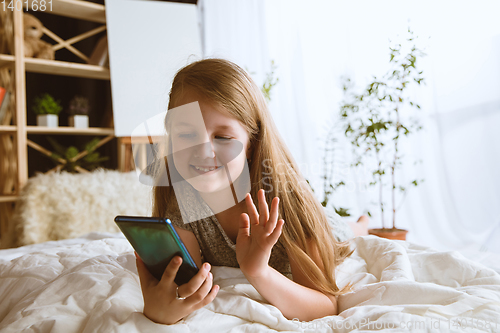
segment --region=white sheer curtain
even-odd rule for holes
[[[428,54],[421,63],[427,85],[415,91],[415,98],[422,107],[421,119],[425,128],[403,146],[409,161],[400,172],[400,178],[415,177],[426,179],[422,185],[410,190],[397,216],[397,226],[410,230],[407,240],[445,250],[487,245],[491,251],[499,242],[500,214],[500,138],[497,133],[500,125],[500,25],[497,18],[500,8],[499,1],[422,1],[418,3],[407,1],[287,1],[283,0],[239,1],[202,0],[200,7],[203,11],[205,56],[225,56],[250,70],[258,83],[262,83],[272,58],[276,63],[279,82],[273,91],[270,108],[282,136],[321,199],[322,140],[328,127],[336,124],[341,96],[340,76],[348,76],[361,86],[373,75],[383,74],[387,68],[389,39],[395,40],[398,35],[403,36],[409,24]],[[380,226],[380,216],[372,202],[378,200],[374,188],[366,189],[361,185],[368,177],[367,173],[351,171],[343,176],[350,184],[335,193],[334,201],[337,206],[348,207],[355,217],[367,209],[373,213],[372,227]],[[339,131],[336,160],[340,169],[345,171],[350,161],[350,147]],[[424,163],[414,166],[413,158],[422,158]],[[496,226],[497,236],[487,238]]]
[[[272,115],[280,133],[291,151],[297,163],[306,166],[315,157],[309,147],[314,146],[315,136],[311,135],[314,123],[307,114],[306,98],[304,94],[305,86],[303,76],[303,60],[301,56],[302,47],[300,43],[299,29],[295,24],[297,13],[292,10],[286,12],[287,5],[282,13],[278,7],[279,19],[283,24],[283,30],[279,31],[279,25],[274,25],[275,20],[271,17],[272,30],[267,29],[269,15],[267,6],[275,4],[271,1],[260,0],[234,1],[230,0],[200,0],[198,4],[203,28],[204,57],[222,57],[233,61],[248,71],[259,86],[264,83],[266,75],[271,69],[271,60],[275,60],[278,67],[276,74],[280,81],[271,91],[271,107]]]

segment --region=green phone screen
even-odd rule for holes
[[[115,221],[125,236],[129,241],[149,270],[158,280],[160,280],[166,267],[173,257],[177,255],[182,257],[183,261],[176,277],[175,282],[179,285],[187,282],[198,272],[198,268],[173,227],[168,219],[164,219],[144,217],[116,216]]]

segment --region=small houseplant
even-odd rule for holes
[[[69,126],[77,128],[89,128],[89,119],[88,115],[90,110],[88,98],[81,96],[75,96],[70,102],[69,107],[67,111],[69,114]]]
[[[76,147],[72,146],[68,147],[63,146],[50,137],[46,137],[54,149],[55,150],[50,157],[58,165],[62,165],[61,169],[70,172],[80,172],[91,171],[101,166],[101,162],[108,160],[110,157],[101,157],[99,152],[95,151],[100,140],[97,137],[86,143],[81,151]],[[65,162],[62,164],[62,160]]]
[[[50,94],[44,93],[39,96],[35,97],[34,104],[32,109],[37,116],[37,125],[40,126],[54,127],[58,127],[58,116],[62,109],[60,102],[55,100]]]
[[[380,78],[374,76],[361,93],[353,93],[354,86],[349,79],[344,84],[344,100],[341,106],[341,115],[345,125],[345,135],[351,141],[355,158],[354,166],[362,165],[374,158],[376,162],[373,166],[371,186],[379,185],[379,203],[382,225],[382,229],[370,229],[369,233],[392,239],[406,239],[407,230],[396,228],[396,212],[399,207],[396,203],[396,191],[403,193],[402,203],[407,190],[411,186],[416,186],[424,180],[413,179],[406,185],[399,184],[395,175],[397,170],[403,165],[402,155],[398,145],[403,137],[409,136],[422,128],[416,119],[407,116],[421,107],[408,97],[408,90],[411,86],[419,85],[424,81],[423,72],[417,70],[417,61],[420,57],[425,55],[415,44],[412,32],[409,28],[406,46],[410,46],[409,50],[404,52],[400,43],[390,49],[390,70]],[[386,228],[384,216],[386,204],[383,195],[385,186],[390,186],[392,215],[392,228]]]

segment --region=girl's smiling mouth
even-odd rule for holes
[[[221,168],[223,167],[221,166],[216,167],[212,166],[198,166],[190,165],[190,169],[191,167],[196,173],[201,174],[210,174],[214,173]]]

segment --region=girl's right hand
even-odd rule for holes
[[[194,311],[203,307],[213,301],[217,294],[219,289],[218,285],[212,287],[213,283],[213,277],[210,271],[210,263],[205,263],[195,276],[187,283],[181,285],[178,289],[178,293],[180,297],[187,297],[183,300],[176,299],[176,292],[177,284],[173,281],[182,262],[181,256],[176,256],[170,261],[163,274],[161,281],[158,281],[149,271],[143,262],[136,254],[136,262],[144,300],[144,315],[154,322],[164,324],[174,324]]]

